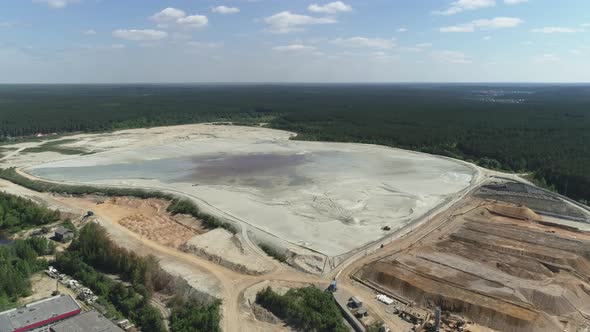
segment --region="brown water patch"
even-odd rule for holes
[[[261,154],[221,155],[193,157],[192,161],[196,166],[188,177],[184,179],[195,183],[240,185],[261,188],[272,188],[278,185],[291,186],[301,185],[307,183],[308,179],[297,173],[297,167],[302,165],[309,161],[304,154],[261,153]]]

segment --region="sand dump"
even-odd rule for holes
[[[270,272],[273,266],[266,260],[252,251],[249,247],[242,245],[241,235],[234,235],[224,229],[216,229],[204,234],[193,237],[180,247],[183,251],[193,253],[237,272],[252,275],[258,275]]]
[[[496,204],[487,207],[487,210],[491,213],[498,215],[507,217],[512,218],[524,220],[541,220],[540,216],[526,206],[514,206],[506,205]]]

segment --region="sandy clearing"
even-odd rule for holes
[[[122,218],[118,220],[118,223],[135,233],[143,237],[161,244],[172,247],[177,248],[196,235],[206,232],[200,226],[198,221],[192,218],[184,217],[182,223],[166,212],[169,202],[158,199],[148,199],[144,200],[135,198],[125,197],[118,198],[111,198],[101,203],[104,207],[109,209],[118,210]]]

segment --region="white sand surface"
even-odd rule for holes
[[[199,199],[255,227],[292,243],[307,247],[330,256],[340,255],[387,235],[381,228],[388,225],[393,231],[422,216],[438,205],[455,196],[469,186],[478,171],[466,164],[434,156],[380,146],[357,144],[310,142],[289,140],[293,133],[256,127],[222,126],[201,124],[195,125],[129,130],[106,134],[74,136],[79,141],[65,146],[78,146],[98,153],[81,156],[59,156],[55,154],[40,154],[34,158],[12,159],[4,162],[19,166],[29,166],[25,171],[48,180],[82,183],[150,187],[174,190]],[[52,157],[43,159],[43,155]]]

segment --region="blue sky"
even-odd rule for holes
[[[112,83],[159,82],[590,82],[590,0],[346,0],[342,1],[290,0],[171,0],[2,0],[0,6],[0,83]]]

